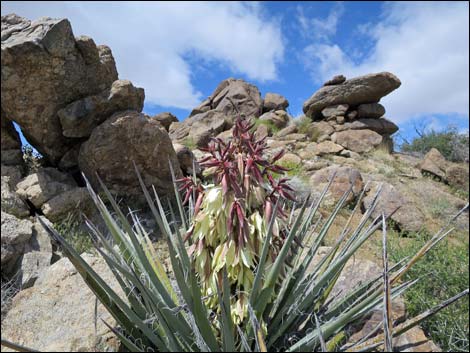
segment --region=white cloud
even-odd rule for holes
[[[386,3],[383,9],[383,18],[380,24],[361,26],[361,31],[367,34],[375,43],[371,53],[359,64],[355,64],[351,57],[336,44],[322,44],[314,43],[304,49],[303,54],[313,77],[322,82],[336,74],[342,73],[349,77],[375,72],[389,71],[397,75],[402,81],[401,87],[382,100],[387,109],[389,117],[397,123],[428,114],[444,114],[453,113],[468,118],[469,101],[469,8],[466,2],[447,2],[443,3],[427,2],[414,3],[402,2],[400,3]]]
[[[185,59],[189,55],[191,59],[198,58],[210,63],[223,64],[235,74],[246,74],[249,79],[261,81],[277,79],[277,64],[283,59],[284,47],[280,29],[274,21],[263,19],[260,3],[216,2],[81,2],[71,1],[69,2],[2,2],[2,14],[14,12],[21,16],[33,19],[44,16],[53,17],[66,17],[71,21],[75,36],[87,35],[93,38],[97,44],[105,44],[110,46],[116,60],[120,78],[130,79],[134,84],[145,88],[147,102],[160,105],[189,109],[198,104],[202,96],[192,84],[192,68]]]
[[[338,27],[339,21],[344,12],[344,6],[341,2],[337,2],[332,8],[326,18],[312,17],[314,18],[308,18],[305,14],[302,7],[298,5],[298,14],[297,19],[300,25],[303,35],[307,37],[311,37],[316,39],[329,41],[330,37],[335,35]]]

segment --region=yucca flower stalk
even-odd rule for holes
[[[234,127],[232,140],[226,143],[220,139],[214,139],[205,150],[209,155],[199,162],[205,168],[204,176],[213,180],[211,184],[203,185],[192,176],[179,180],[182,184],[180,191],[185,191],[184,204],[189,203],[191,197],[195,197],[194,220],[185,238],[191,242],[188,253],[194,263],[208,306],[216,312],[219,305],[216,289],[221,287],[222,271],[226,270],[231,293],[231,312],[233,321],[237,324],[243,322],[248,312],[248,294],[251,290],[254,279],[254,271],[259,262],[259,256],[262,250],[261,246],[266,240],[268,223],[276,206],[279,216],[274,220],[271,241],[266,260],[266,266],[271,265],[281,249],[285,236],[284,221],[286,216],[278,201],[282,199],[295,200],[291,194],[293,190],[287,183],[287,179],[274,180],[273,173],[283,173],[286,169],[275,164],[283,155],[282,151],[269,160],[264,157],[266,146],[265,139],[257,140],[251,131],[253,126],[248,120],[238,119]]]
[[[126,296],[122,299],[83,259],[67,241],[39,218],[50,234],[59,244],[86,283],[117,322],[117,327],[109,327],[129,350],[137,352],[156,351],[347,351],[377,349],[382,346],[393,349],[393,338],[418,324],[426,318],[468,294],[467,290],[418,316],[398,325],[391,321],[391,301],[417,281],[401,281],[406,272],[452,231],[452,220],[429,240],[416,255],[389,267],[387,257],[387,217],[371,218],[380,193],[380,187],[372,203],[355,227],[351,227],[351,220],[359,208],[363,195],[359,196],[357,204],[331,250],[317,261],[318,250],[351,192],[347,190],[329,215],[324,218],[317,214],[333,178],[318,199],[311,202],[307,199],[298,210],[292,210],[290,220],[284,216],[283,201],[291,198],[291,191],[284,179],[276,181],[271,173],[283,171],[275,163],[279,155],[268,161],[261,155],[265,142],[256,141],[249,132],[250,123],[239,121],[235,127],[235,141],[226,144],[219,142],[208,147],[210,155],[203,163],[208,167],[212,182],[206,186],[194,177],[179,181],[190,211],[185,210],[176,179],[174,185],[179,221],[170,206],[168,218],[154,187],[150,193],[135,167],[145,197],[161,232],[167,241],[171,263],[171,273],[166,273],[155,252],[147,232],[134,212],[125,215],[103,183],[102,187],[115,217],[87,181],[89,192],[107,227],[110,238],[88,221],[96,249],[107,263]],[[338,297],[332,297],[331,293],[346,264],[363,244],[380,228],[383,234],[383,275],[373,278]],[[383,333],[371,338],[365,338],[356,344],[345,344],[347,326],[363,319],[376,309],[383,309]],[[469,208],[467,204],[455,217]]]

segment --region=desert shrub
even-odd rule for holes
[[[80,216],[76,213],[70,213],[60,221],[54,224],[54,227],[59,234],[64,237],[65,240],[70,243],[79,254],[89,251],[93,249],[94,250],[92,239],[88,231],[84,226],[84,222],[80,218]]]
[[[455,294],[469,287],[469,251],[468,244],[456,244],[449,241],[441,244],[434,249],[420,262],[415,265],[404,278],[408,280],[420,279],[417,284],[404,294],[409,315],[415,315],[433,306],[446,297]],[[465,299],[442,311],[429,320],[423,323],[422,327],[429,336],[445,351],[456,351],[469,352],[469,299]],[[398,261],[404,257],[413,255],[422,245],[425,241],[422,237],[417,236],[404,242],[396,238],[392,239],[391,254],[392,260]]]
[[[307,135],[311,141],[316,142],[320,136],[320,131],[313,126],[312,124],[312,120],[305,116],[303,116],[295,120],[296,125],[297,124],[299,134],[300,133],[302,133]]]
[[[265,120],[255,119],[254,122],[254,124],[252,128],[252,132],[256,131],[257,127],[261,125],[265,125],[272,134],[274,134],[281,130],[280,129],[280,128],[276,126],[273,122],[269,120]]]
[[[44,157],[36,151],[29,145],[23,145],[22,148],[23,155],[23,159],[25,163],[26,169],[26,174],[30,174],[36,172],[38,168],[44,164]]]
[[[144,193],[157,224],[167,240],[173,272],[167,274],[136,214],[132,213],[131,224],[103,184],[103,189],[116,215],[116,220],[88,183],[89,191],[109,230],[113,240],[108,239],[96,228],[91,225],[96,250],[102,255],[115,275],[127,298],[123,300],[91,269],[72,246],[55,229],[47,228],[52,237],[59,242],[83,279],[117,321],[120,329],[112,329],[130,351],[165,351],[294,351],[335,350],[342,346],[347,326],[364,318],[377,308],[383,308],[385,333],[374,341],[366,340],[353,349],[373,348],[384,345],[391,351],[392,335],[405,331],[421,321],[412,319],[394,328],[389,319],[388,302],[415,283],[401,280],[415,263],[445,235],[440,232],[433,236],[413,258],[404,260],[399,266],[389,267],[384,246],[384,276],[371,279],[338,298],[331,298],[331,291],[346,264],[375,232],[386,223],[386,218],[369,219],[377,202],[377,196],[356,227],[345,226],[332,249],[316,263],[314,257],[352,190],[347,191],[323,222],[313,225],[327,188],[313,204],[307,198],[298,209],[290,212],[296,216],[288,220],[285,200],[293,200],[293,191],[286,178],[275,179],[271,174],[283,171],[276,163],[282,156],[282,152],[269,159],[264,158],[265,142],[256,140],[250,130],[253,126],[242,120],[237,120],[232,142],[213,141],[206,151],[211,155],[199,162],[206,167],[205,173],[211,180],[204,183],[195,176],[183,178],[179,187],[174,182],[177,211],[172,210],[167,218],[155,188],[150,194],[136,167],[136,171]],[[467,290],[452,298],[446,305],[468,294]],[[176,221],[175,213],[179,214],[180,222]],[[427,312],[421,319],[433,314]],[[387,232],[384,228],[385,244]]]
[[[459,133],[457,128],[453,126],[449,126],[443,131],[438,132],[434,130],[427,131],[416,129],[419,136],[415,138],[410,142],[404,142],[401,146],[401,151],[406,152],[417,153],[424,156],[430,149],[434,148],[438,149],[445,158],[451,161],[457,162],[468,161],[469,157],[469,133]]]
[[[189,136],[182,140],[181,144],[187,147],[191,150],[197,149],[198,147],[193,137]]]

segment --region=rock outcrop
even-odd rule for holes
[[[286,110],[286,109],[289,105],[289,103],[287,99],[281,95],[280,94],[272,93],[266,93],[265,97],[263,101],[263,112],[282,110]]]
[[[147,187],[154,185],[160,196],[167,195],[173,192],[173,187],[169,164],[171,162],[177,177],[181,176],[178,160],[167,132],[158,122],[143,114],[133,111],[129,111],[116,114],[94,129],[89,139],[82,145],[79,155],[79,167],[96,188],[99,184],[96,175],[97,173],[108,188],[117,195],[129,199],[135,198],[142,199],[143,195],[133,164],[137,166]]]
[[[424,215],[416,205],[411,203],[402,193],[389,183],[383,182],[376,207],[372,213],[372,217],[375,218],[383,214],[392,220],[400,231],[405,232],[418,232],[423,229],[423,227],[425,220]],[[380,184],[376,182],[372,182],[369,187],[365,196],[363,199],[363,205],[366,210],[370,207]]]
[[[332,80],[319,89],[316,93],[305,102],[303,108],[305,115],[313,121],[311,125],[318,135],[317,142],[330,140],[350,151],[358,153],[368,152],[380,146],[391,152],[393,148],[393,143],[390,136],[399,129],[396,125],[384,117],[385,109],[378,101],[384,96],[400,86],[400,80],[391,73],[384,72],[375,74],[371,74],[343,81],[340,77]]]
[[[53,163],[57,163],[61,158],[77,141],[64,137],[58,111],[75,101],[91,95],[95,95],[108,88],[118,78],[113,57],[109,48],[105,46],[96,46],[92,39],[87,37],[74,38],[70,22],[66,19],[41,18],[33,21],[12,14],[2,17],[1,50],[1,62],[2,66],[1,91],[2,109],[7,119],[17,122],[28,140],[45,156]]]
[[[469,188],[469,170],[468,165],[464,166],[448,161],[445,158],[436,148],[432,148],[424,157],[422,162],[420,163],[419,167],[422,173],[436,177],[443,182],[450,184],[450,185],[464,190],[468,192]]]
[[[321,114],[323,109],[332,106],[340,104],[346,104],[352,107],[356,107],[362,104],[371,103],[377,103],[384,96],[390,93],[401,85],[400,80],[393,74],[386,72],[380,72],[382,73],[370,74],[346,80],[341,83],[329,84],[322,87],[304,103],[303,108],[305,115],[315,120],[321,119]]]
[[[52,245],[49,237],[41,226],[37,221],[33,222],[27,219],[19,219],[12,215],[2,211],[1,214],[1,256],[2,278],[14,278],[20,288],[27,288],[33,285],[35,281],[43,270],[50,266],[52,258]]]
[[[16,343],[42,351],[72,352],[77,351],[96,351],[100,348],[107,350],[117,351],[119,344],[116,338],[101,320],[105,321],[112,326],[116,325],[115,321],[104,307],[98,302],[97,310],[96,331],[94,326],[95,320],[95,296],[82,279],[70,261],[65,258],[56,262],[40,275],[33,287],[19,292],[12,301],[11,308],[2,322],[2,338]],[[122,295],[114,276],[102,259],[90,254],[83,254],[85,261],[103,278],[105,282]]]
[[[356,169],[348,167],[334,166],[329,166],[314,173],[310,181],[312,188],[315,193],[319,194],[334,176],[334,178],[325,197],[326,202],[330,204],[336,204],[345,193],[351,188],[351,192],[346,199],[346,203],[351,203],[361,192],[364,186],[361,173]]]

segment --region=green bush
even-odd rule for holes
[[[88,231],[84,229],[84,224],[80,221],[79,216],[73,213],[69,213],[63,220],[54,224],[54,227],[58,233],[64,237],[74,248],[79,254],[89,251],[93,249],[94,250],[92,239]]]
[[[457,128],[453,126],[448,126],[444,131],[439,132],[432,130],[428,132],[416,130],[419,136],[415,138],[410,142],[405,141],[401,146],[401,150],[404,152],[415,152],[424,155],[431,149],[436,147],[446,159],[456,162],[468,161],[469,155],[469,133],[464,134],[459,133]]]
[[[298,133],[302,133],[307,135],[311,141],[316,142],[320,136],[320,131],[313,126],[312,124],[312,120],[306,116],[302,116],[296,120],[296,122],[298,129]]]
[[[270,133],[274,134],[281,130],[280,129],[280,128],[275,125],[272,121],[266,120],[255,119],[254,125],[251,131],[254,132],[255,132],[260,125],[265,125]]]
[[[408,314],[413,316],[433,306],[447,297],[455,294],[469,287],[469,251],[468,244],[454,244],[449,241],[441,244],[427,254],[425,258],[414,266],[405,277],[406,281],[420,278],[417,284],[405,293],[405,297]],[[423,323],[422,327],[429,336],[445,351],[457,351],[468,352],[469,346],[469,299],[465,298],[454,305],[443,310],[432,318]],[[390,251],[392,260],[398,261],[404,257],[412,255],[421,247],[425,241],[422,236],[410,239],[405,243],[395,237],[392,242]]]

